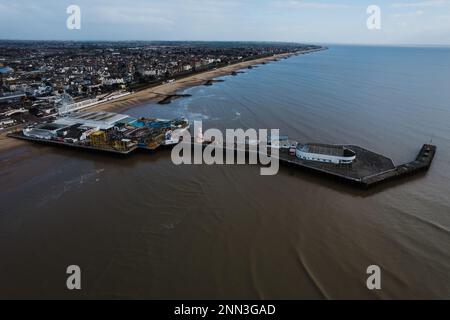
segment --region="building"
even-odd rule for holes
[[[14,119],[8,118],[4,118],[6,119],[0,119],[0,126],[10,126],[14,124],[15,124],[16,121]]]
[[[7,74],[12,73],[15,71],[12,68],[8,67],[0,67],[0,74]]]
[[[137,120],[126,115],[106,112],[84,112],[82,113],[75,113],[58,119],[50,123],[43,123],[30,127],[24,129],[22,133],[26,136],[35,138],[48,140],[53,139],[70,140],[71,142],[84,140],[92,133],[101,130],[106,130],[112,128],[119,123],[126,123]]]
[[[77,124],[81,124],[88,127],[94,127],[100,130],[106,130],[114,127],[118,123],[127,122],[129,118],[131,122],[136,120],[126,115],[108,112],[98,111],[100,112],[85,112],[69,114],[69,115],[58,119],[53,122],[56,124],[71,126]]]
[[[122,78],[102,78],[101,80],[103,85],[112,86],[110,85],[121,84],[125,84],[125,80]]]
[[[97,129],[98,128],[85,126],[81,124],[73,124],[75,125],[58,130],[57,135],[57,137],[67,142],[69,142],[74,143],[79,141],[83,141],[87,139],[87,137],[96,132],[98,132]]]
[[[351,164],[355,160],[356,156],[355,152],[343,146],[323,144],[298,144],[296,148],[296,156],[301,159],[305,160],[314,161],[337,164]]]
[[[0,97],[0,103],[12,103],[20,101],[22,98],[26,96],[26,94],[24,93],[17,93],[15,94],[11,94],[3,96]]]
[[[43,123],[35,126],[26,128],[22,130],[22,131],[25,136],[40,139],[46,140],[50,140],[56,138],[58,135],[58,131],[62,129],[65,129],[69,127],[68,125],[52,123]]]

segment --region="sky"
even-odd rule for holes
[[[0,39],[44,40],[157,40],[252,41],[273,41],[313,43],[377,44],[398,45],[450,45],[450,0],[344,0],[340,1],[328,0],[129,0],[0,0]],[[69,30],[66,26],[66,21],[69,16],[66,11],[69,5],[78,5],[81,10],[81,30]],[[377,5],[381,11],[381,30],[368,30],[366,22],[369,17],[367,9],[369,5]]]

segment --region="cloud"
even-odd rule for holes
[[[392,4],[393,9],[394,8],[402,8],[421,7],[435,7],[444,6],[450,4],[450,0],[425,0],[427,1],[416,2],[412,2],[396,3]]]
[[[148,6],[135,8],[136,7],[124,7],[116,6],[114,7],[109,7],[99,8],[95,11],[95,15],[97,22],[108,23],[114,24],[115,23],[119,23],[123,25],[136,25],[134,24],[151,25],[157,24],[164,25],[170,25],[175,23],[172,20],[163,16],[160,11]]]
[[[66,8],[73,0],[12,0],[0,0],[0,39],[123,40],[137,39],[144,40],[257,40],[358,43],[450,43],[450,0],[379,0],[379,4],[386,19],[382,31],[367,37],[365,25],[366,9],[369,1],[353,0],[164,0],[83,0],[76,0],[82,11],[82,29],[75,32],[67,31],[66,24],[67,15]]]
[[[288,0],[286,1],[280,0],[276,1],[272,1],[271,5],[278,8],[289,9],[341,9],[356,8],[352,5],[342,4],[331,3],[317,2],[311,2],[299,0]]]
[[[417,10],[417,11],[402,13],[393,14],[393,17],[396,18],[406,18],[410,17],[414,18],[420,16],[424,14],[424,11],[420,10]]]

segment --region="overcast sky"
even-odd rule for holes
[[[75,40],[225,40],[286,41],[316,43],[332,43],[450,45],[450,0],[341,0],[205,0],[122,0],[0,0],[0,39]],[[81,9],[81,30],[67,30],[66,25],[67,16],[66,8],[72,4],[78,5]],[[368,16],[366,10],[369,5],[378,5],[381,9],[381,30],[367,30],[366,23]]]

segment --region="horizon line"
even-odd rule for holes
[[[81,39],[28,39],[0,38],[0,42],[6,41],[29,42],[70,42],[87,43],[96,42],[100,43],[103,42],[119,43],[130,42],[207,42],[219,42],[258,43],[269,43],[292,44],[317,45],[327,46],[328,45],[337,45],[370,46],[401,47],[450,47],[450,44],[443,44],[399,43],[371,43],[349,42],[310,42],[267,40],[167,40],[156,39],[150,40],[135,39],[127,40],[117,40],[99,39],[95,40]]]

